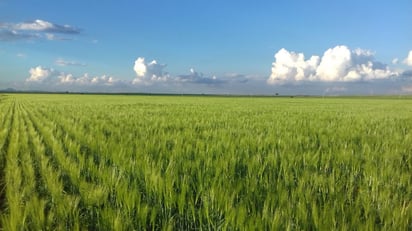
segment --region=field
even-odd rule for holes
[[[0,229],[9,230],[281,230],[412,230],[412,98],[389,97],[385,98],[317,98],[161,96],[65,95],[35,95],[0,95]]]

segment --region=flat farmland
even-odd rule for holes
[[[262,97],[169,96],[4,94],[0,96],[0,229],[7,230],[412,230],[412,97],[388,97],[304,98]]]

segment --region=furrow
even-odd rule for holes
[[[13,102],[9,101],[5,102],[3,99],[2,104],[3,108],[2,119],[2,125],[0,128],[0,211],[6,208],[5,207],[6,200],[5,195],[5,174],[6,160],[7,150],[9,145],[10,137],[11,125],[13,124],[14,114],[14,107]],[[6,111],[3,107],[7,107]],[[1,222],[0,227],[1,229]]]
[[[7,206],[6,209],[6,213],[2,214],[0,218],[1,218],[2,227],[6,230],[18,230],[23,228],[22,223],[25,219],[21,210],[22,198],[21,190],[22,184],[22,174],[21,170],[19,166],[19,156],[21,147],[19,144],[21,140],[21,134],[22,126],[18,102],[14,102],[13,120],[11,124],[10,138],[9,138],[6,156],[5,174],[4,178],[6,187],[5,192],[5,197]]]

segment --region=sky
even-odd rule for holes
[[[148,0],[86,1],[14,0],[0,0],[0,89],[13,88],[20,90],[34,90],[84,92],[122,92],[224,94],[337,95],[412,94],[412,8],[412,0],[385,1],[381,0],[312,0],[246,1],[188,0],[164,1]]]

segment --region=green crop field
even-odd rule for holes
[[[412,230],[412,98],[385,97],[309,98],[254,97],[79,95],[10,94],[0,96],[0,230],[15,230]]]

